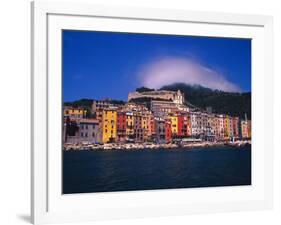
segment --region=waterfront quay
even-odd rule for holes
[[[68,105],[63,107],[63,150],[102,149],[102,150],[121,149],[165,149],[202,147],[228,145],[236,146],[240,147],[246,144],[251,144],[251,120],[247,120],[247,115],[243,118],[226,114],[220,114],[213,112],[211,106],[204,109],[199,108],[188,103],[184,95],[181,91],[149,90],[151,91],[134,92],[128,93],[128,102],[118,101],[110,99],[98,100],[93,100],[90,107]]]
[[[143,143],[119,143],[97,144],[86,143],[76,144],[65,144],[63,148],[65,151],[69,151],[73,150],[77,151],[84,150],[122,150],[126,151],[131,150],[145,150],[150,149],[161,150],[168,149],[166,150],[181,149],[190,149],[199,148],[218,147],[222,147],[227,146],[241,148],[245,146],[249,146],[251,145],[251,141],[246,141],[224,142],[209,142],[205,141],[203,142],[199,141],[201,142],[185,143],[177,143],[179,144],[171,143],[165,144]]]

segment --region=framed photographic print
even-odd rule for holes
[[[130,8],[68,3],[40,2],[32,2],[32,91],[32,219],[34,224],[57,222],[177,215],[192,213],[217,212],[272,208],[272,197],[273,129],[272,18],[268,16],[242,15],[217,13],[193,12],[174,10]]]

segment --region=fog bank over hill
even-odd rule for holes
[[[183,83],[191,85],[202,85],[210,88],[214,90],[217,89],[224,91],[231,92],[240,92],[243,90],[235,83],[230,81],[227,76],[223,73],[206,66],[197,61],[190,58],[180,57],[175,57],[167,56],[156,60],[153,60],[142,68],[139,75],[141,82],[145,87],[158,89],[167,84],[171,84],[180,81]]]

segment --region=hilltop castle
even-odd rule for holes
[[[128,96],[128,101],[132,100],[133,99],[147,98],[151,98],[153,100],[160,100],[171,101],[177,104],[184,104],[185,100],[184,95],[179,89],[177,92],[173,91],[161,90],[157,90],[155,91],[148,91],[140,92],[134,91],[136,92],[130,92]]]

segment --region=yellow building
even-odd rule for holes
[[[149,139],[150,138],[154,135],[155,135],[155,119],[152,113],[150,112],[151,113],[147,114],[147,126],[144,125],[146,124],[143,124],[143,127],[146,127],[147,134],[147,138]]]
[[[142,125],[141,125],[143,132],[143,137],[144,141],[147,141],[149,135],[150,136],[151,136],[150,127],[150,113],[148,112],[146,112],[142,114],[142,118],[141,119]]]
[[[81,119],[86,117],[87,111],[86,109],[78,108],[68,107],[64,107],[64,117],[69,117],[71,119]]]
[[[225,139],[229,139],[230,137],[230,120],[228,115],[224,115],[223,123],[224,125],[224,137]]]
[[[251,121],[247,120],[242,120],[241,123],[241,135],[243,139],[247,139],[251,138]]]
[[[127,112],[126,115],[126,136],[128,137],[134,135],[134,116],[132,112]]]
[[[114,110],[109,109],[105,109],[104,111],[103,109],[102,120],[102,129],[103,133],[102,137],[103,143],[105,143],[115,141],[117,134],[117,112]]]
[[[178,131],[178,117],[176,116],[170,116],[168,117],[171,121],[171,127],[172,133],[173,135],[177,135]]]
[[[147,114],[143,114],[141,118],[142,126],[141,124],[142,129],[148,130],[148,128],[149,118]]]
[[[219,138],[220,132],[220,123],[219,118],[218,116],[214,116],[212,125],[211,125],[215,135],[215,137],[218,141]]]

